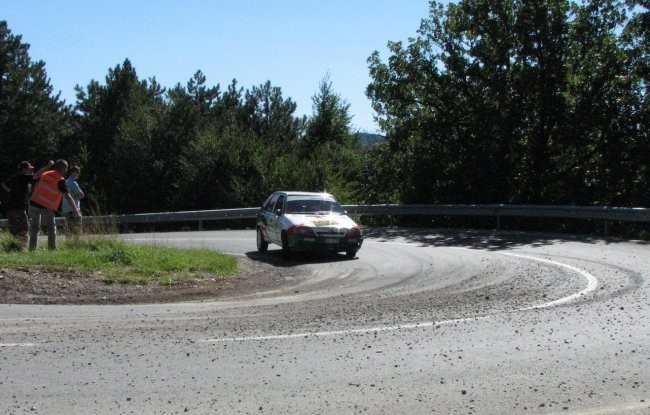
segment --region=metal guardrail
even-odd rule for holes
[[[537,217],[577,219],[591,219],[609,221],[638,222],[650,222],[650,209],[642,208],[607,207],[585,206],[535,205],[418,205],[352,205],[344,207],[350,214],[403,216],[407,215],[446,216],[485,216],[508,217]]]
[[[454,205],[383,204],[379,205],[343,205],[349,214],[363,216],[479,216],[496,217],[497,230],[501,228],[501,217],[533,217],[596,220],[603,221],[605,225],[605,234],[609,234],[609,222],[650,222],[650,209],[644,208],[550,205]],[[105,223],[125,227],[134,224],[140,224],[172,222],[199,222],[199,230],[203,229],[203,221],[245,219],[256,218],[259,208],[240,208],[238,209],[227,209],[192,211],[114,215],[84,217],[84,223]],[[6,220],[0,220],[0,227],[7,227]],[[57,224],[63,224],[63,218],[57,218]]]
[[[609,207],[587,206],[555,205],[507,205],[503,204],[491,205],[413,205],[363,205],[343,206],[351,214],[365,215],[410,216],[479,216],[496,217],[496,229],[501,230],[502,217],[530,217],[598,220],[603,222],[605,235],[609,235],[611,222],[650,222],[650,209],[644,208]]]
[[[248,219],[255,218],[260,208],[241,208],[239,209],[227,209],[213,210],[191,211],[170,212],[164,213],[149,213],[111,216],[101,217],[109,220],[113,220],[120,225],[167,222],[199,221],[210,220],[219,220]]]

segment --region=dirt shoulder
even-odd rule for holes
[[[266,291],[296,284],[296,277],[291,268],[274,266],[268,263],[244,258],[239,258],[239,272],[230,276],[205,275],[202,279],[178,282],[165,286],[156,284],[140,285],[136,284],[106,283],[100,273],[87,274],[61,271],[47,271],[40,267],[33,267],[17,269],[0,268],[0,304],[130,304],[193,301],[224,298]]]

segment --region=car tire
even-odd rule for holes
[[[357,252],[358,251],[354,249],[350,249],[346,251],[346,256],[348,259],[352,259],[355,258]]]
[[[292,258],[292,253],[289,247],[288,238],[285,232],[282,232],[281,236],[282,248],[282,255],[283,259],[288,260]]]
[[[265,253],[268,249],[268,242],[265,241],[262,230],[258,226],[257,231],[257,248],[260,253]]]

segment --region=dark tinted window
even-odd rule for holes
[[[284,207],[285,196],[280,194],[275,205],[275,207],[273,211],[275,213],[277,213],[278,210],[283,211]]]
[[[278,194],[272,194],[267,200],[263,206],[263,210],[271,212],[279,196]]]
[[[336,200],[330,197],[322,196],[292,195],[288,198],[286,210],[286,213],[344,213],[343,209]]]

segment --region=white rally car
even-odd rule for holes
[[[289,191],[279,191],[270,195],[263,204],[257,217],[256,229],[257,233],[257,249],[261,252],[267,252],[269,243],[273,243],[282,247],[283,256],[287,258],[291,256],[292,252],[307,251],[345,252],[348,258],[354,258],[363,241],[361,227],[350,218],[333,196],[327,193],[320,193]]]

